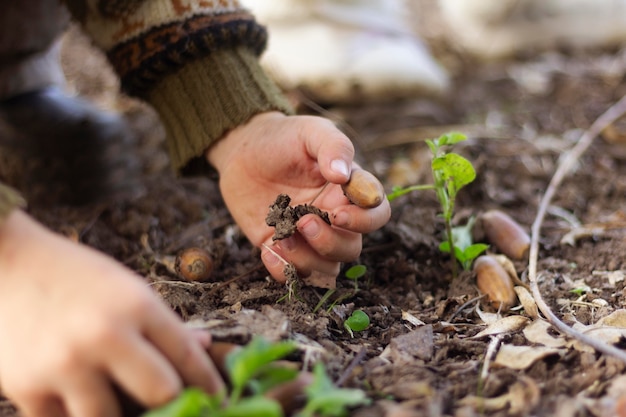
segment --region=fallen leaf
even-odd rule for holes
[[[500,314],[496,313],[483,312],[480,308],[480,304],[478,303],[475,310],[477,314],[483,322],[485,324],[490,325],[496,322],[502,318]]]
[[[567,342],[564,337],[560,336],[556,337],[548,333],[551,326],[547,321],[539,319],[534,321],[529,325],[524,328],[523,333],[527,340],[532,343],[541,345],[552,348],[561,348],[566,346]]]
[[[598,320],[594,326],[608,326],[622,328],[626,328],[626,309],[619,309],[608,315]]]
[[[401,315],[402,320],[406,321],[415,326],[422,326],[426,324],[426,323],[422,321],[409,312],[402,310],[402,317]]]
[[[393,338],[380,356],[384,358],[388,359],[394,363],[413,362],[417,359],[427,360],[431,358],[434,350],[433,329],[431,325],[425,325],[414,330],[406,334]]]
[[[515,286],[514,289],[524,309],[524,310],[529,317],[533,319],[537,319],[539,317],[539,313],[537,305],[531,293],[523,286]]]
[[[522,370],[526,369],[539,360],[551,355],[565,353],[564,349],[553,348],[542,346],[521,346],[506,344],[502,344],[493,363],[503,367],[518,370]]]
[[[521,375],[518,379],[510,388],[508,392],[497,397],[489,398],[480,397],[471,395],[463,398],[458,402],[459,407],[468,406],[478,410],[489,412],[502,410],[509,406],[508,415],[518,415],[523,412],[527,412],[537,406],[540,399],[540,390],[537,384],[531,378]]]
[[[486,328],[480,332],[469,338],[475,339],[498,334],[508,333],[512,333],[518,331],[522,329],[530,322],[529,318],[522,316],[517,315],[505,317],[491,324]]]

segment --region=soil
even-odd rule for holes
[[[332,378],[347,387],[363,388],[374,402],[351,412],[352,416],[611,416],[624,409],[625,362],[584,346],[531,318],[503,328],[498,336],[477,336],[498,313],[485,298],[480,298],[473,272],[464,272],[452,279],[450,257],[437,249],[444,229],[436,196],[431,191],[415,192],[392,201],[392,219],[383,229],[365,236],[362,254],[354,264],[366,265],[366,275],[356,283],[340,275],[335,293],[324,300],[326,289],[303,286],[288,298],[286,287],[271,280],[259,261],[259,250],[250,245],[229,216],[214,180],[206,177],[176,178],[169,170],[163,143],[164,133],[152,109],[118,94],[115,78],[106,70],[103,58],[74,30],[67,39],[63,57],[71,87],[104,107],[123,112],[139,136],[137,153],[143,162],[146,194],[136,200],[93,208],[33,207],[31,213],[51,228],[113,256],[142,275],[184,320],[195,321],[210,329],[215,339],[244,344],[256,333],[272,340],[292,338],[301,346],[299,360],[307,367],[316,358],[324,361]],[[536,216],[538,204],[560,160],[594,120],[626,93],[626,51],[554,51],[493,63],[476,62],[439,39],[432,39],[434,51],[452,72],[454,86],[445,100],[421,98],[381,104],[324,107],[322,114],[335,120],[354,141],[360,164],[383,180],[387,187],[430,182],[428,151],[423,140],[455,129],[470,137],[454,149],[474,163],[478,178],[459,193],[454,221],[458,225],[490,209],[502,209],[528,231]],[[540,292],[554,313],[569,325],[587,326],[622,309],[626,299],[626,127],[618,121],[609,133],[596,139],[564,182],[559,186],[541,230],[538,266]],[[218,262],[211,283],[183,282],[158,260],[191,246],[205,247]],[[369,314],[371,326],[351,337],[342,326],[343,319],[357,308]],[[514,268],[524,282],[528,267],[528,260],[513,260]],[[527,308],[514,307],[500,316],[532,317]],[[8,401],[0,406],[2,417],[15,415]],[[626,344],[621,332],[610,341],[621,350]],[[589,225],[589,231],[572,235],[579,225]],[[303,104],[302,113],[319,112]],[[515,358],[530,358],[521,365]]]

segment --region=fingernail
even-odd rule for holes
[[[350,169],[346,161],[340,159],[336,159],[331,161],[330,165],[330,169],[334,172],[343,176],[347,179],[350,177]]]
[[[340,227],[342,227],[349,226],[350,222],[350,216],[347,212],[342,211],[338,213],[337,213],[334,218],[333,225]]]
[[[273,266],[277,265],[280,261],[280,259],[274,254],[271,251],[267,250],[261,255],[266,266]]]
[[[301,225],[300,231],[305,238],[310,239],[316,238],[319,234],[320,230],[320,226],[319,225],[315,220],[312,219]]]
[[[286,251],[290,252],[294,250],[296,246],[296,242],[294,236],[285,239],[282,239],[279,244],[280,248]]]

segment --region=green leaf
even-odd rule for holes
[[[258,372],[254,379],[250,380],[248,384],[253,394],[263,394],[274,387],[278,385],[295,379],[298,375],[298,370],[272,364],[268,364]]]
[[[201,417],[208,414],[209,411],[216,408],[222,397],[218,396],[212,398],[203,391],[197,388],[187,388],[176,398],[163,406],[149,411],[143,414],[142,417]]]
[[[476,173],[470,161],[459,155],[454,153],[449,153],[433,159],[432,164],[432,170],[437,173],[440,178],[444,181],[447,186],[448,194],[452,199],[462,187],[472,182],[476,178]]]
[[[433,155],[435,155],[437,154],[438,146],[433,140],[427,139],[426,138],[425,142],[429,148]]]
[[[473,244],[472,230],[475,223],[475,219],[473,216],[468,219],[468,222],[464,225],[457,226],[452,228],[452,234],[454,245],[459,247],[463,252],[465,249]]]
[[[489,248],[489,245],[481,243],[477,243],[467,247],[464,251],[464,256],[466,260],[472,260],[474,259]]]
[[[465,259],[464,253],[463,252],[459,247],[455,245],[454,247],[455,253],[455,258],[461,262]],[[440,243],[439,248],[440,251],[446,253],[450,253],[450,246],[449,241],[445,241]]]
[[[339,417],[347,415],[348,407],[360,405],[367,405],[370,401],[362,390],[339,388],[334,385],[328,376],[322,363],[317,363],[313,370],[314,377],[313,381],[305,390],[307,397],[307,402],[304,408],[296,417],[311,417],[315,416],[332,417]]]
[[[369,317],[366,313],[361,310],[355,310],[344,322],[344,326],[348,331],[353,338],[353,331],[362,331],[366,329],[370,325],[370,321]]]
[[[245,386],[254,376],[258,374],[263,367],[278,359],[283,358],[296,349],[295,343],[287,341],[271,343],[260,337],[254,337],[252,341],[242,348],[231,352],[227,357],[225,362],[234,391],[241,391]]]
[[[368,268],[364,265],[355,265],[351,267],[345,272],[345,275],[348,279],[355,280],[364,276]]]
[[[459,132],[450,132],[440,136],[438,139],[438,142],[440,146],[449,145],[453,145],[459,142],[467,140],[467,136]]]
[[[232,404],[221,410],[203,416],[199,414],[193,417],[281,417],[284,415],[281,406],[277,401],[261,396],[254,396],[241,399],[236,404]]]

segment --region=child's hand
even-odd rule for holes
[[[223,382],[204,349],[211,341],[208,334],[194,333],[131,272],[104,255],[48,231],[21,211],[15,210],[0,228],[0,371],[0,385],[3,393],[15,403],[25,417],[48,416],[87,417],[104,416],[120,416],[120,410],[113,386],[119,387],[144,406],[154,407],[174,398],[184,385],[195,385],[212,392],[223,388]]]
[[[271,245],[274,229],[266,225],[265,220],[269,207],[281,193],[290,195],[293,205],[309,203],[313,200],[327,181],[331,183],[315,201],[314,205],[330,214],[332,227],[315,215],[304,216],[298,223],[298,233],[273,245],[273,250],[295,265],[301,275],[306,276],[313,273],[336,277],[342,262],[352,261],[360,255],[362,241],[361,234],[373,231],[383,226],[390,219],[390,206],[386,199],[376,208],[366,210],[350,204],[339,186],[348,181],[353,164],[354,149],[350,140],[326,119],[308,116],[288,116],[275,112],[256,115],[248,123],[233,130],[207,152],[208,159],[220,173],[220,186],[223,197],[233,217],[253,244],[259,246],[263,243]],[[284,282],[283,265],[268,249],[262,248],[263,262],[273,277]]]

